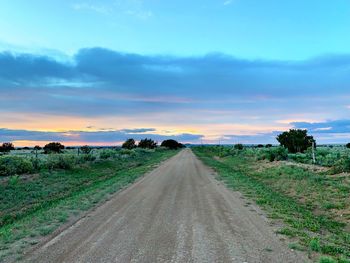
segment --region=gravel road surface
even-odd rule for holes
[[[124,262],[235,262],[243,263],[264,262],[274,263],[305,262],[307,258],[298,252],[290,250],[285,242],[280,240],[266,218],[257,207],[247,204],[240,194],[227,189],[224,185],[215,179],[211,170],[202,164],[189,149],[185,149],[175,156],[166,161],[153,171],[90,213],[85,217],[28,255],[25,261],[38,263],[63,262],[69,263]]]

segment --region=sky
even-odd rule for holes
[[[128,138],[140,139],[147,137],[159,141],[170,138],[186,143],[247,143],[276,143],[276,135],[291,128],[307,129],[319,143],[345,143],[350,141],[350,2],[346,0],[285,0],[195,0],[191,1],[145,0],[30,0],[0,0],[0,142],[11,141],[17,146],[43,145],[51,141],[59,141],[67,145],[118,145]]]

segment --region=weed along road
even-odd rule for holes
[[[293,251],[275,234],[274,230],[259,209],[246,203],[240,194],[227,189],[215,179],[211,170],[203,165],[194,155],[190,149],[185,149],[165,162],[153,171],[128,188],[118,193],[110,200],[90,213],[78,222],[38,248],[25,258],[25,262],[83,262],[232,262],[247,263],[260,262],[305,262],[306,258],[299,252]]]

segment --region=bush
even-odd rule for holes
[[[177,149],[185,147],[180,143],[175,140],[169,139],[170,140],[165,140],[161,143],[161,147],[165,147],[169,149]]]
[[[265,148],[266,146],[266,148],[270,148],[274,145],[270,144],[266,144]]]
[[[333,173],[350,172],[350,157],[343,157],[336,162],[332,168],[333,168]]]
[[[243,144],[235,144],[234,147],[234,149],[239,150],[243,150],[244,148]]]
[[[263,144],[259,144],[258,143],[257,148],[263,148],[265,146]]]
[[[301,163],[311,163],[312,161],[311,157],[307,156],[307,154],[301,153],[298,153],[294,154],[290,154],[289,153],[288,158],[296,162]]]
[[[118,153],[123,157],[134,157],[136,156],[136,152],[133,150],[127,149],[123,149]]]
[[[283,147],[274,147],[276,148],[271,148],[262,153],[262,156],[260,156],[260,159],[266,159],[270,161],[271,162],[276,161],[287,160],[288,158],[288,150]]]
[[[2,152],[6,153],[10,152],[10,151],[15,149],[13,144],[8,142],[7,143],[3,143],[1,147],[0,145],[0,152]]]
[[[17,174],[29,173],[33,171],[34,169],[32,163],[27,159],[23,157],[13,156],[2,156],[4,157],[0,157],[0,176],[16,175]]]
[[[122,148],[127,149],[131,149],[136,148],[135,140],[131,138],[129,139],[128,139],[122,144]]]
[[[86,154],[85,154],[81,156],[81,158],[83,161],[84,162],[91,162],[96,160],[96,156],[90,153]]]
[[[58,142],[52,142],[50,143],[45,145],[43,149],[44,149],[44,153],[46,154],[53,153],[61,153],[62,151],[65,147],[65,146]]]
[[[146,139],[148,138],[144,139],[143,139],[139,142],[138,147],[143,148],[153,149],[157,147],[157,142],[156,142],[151,139]]]
[[[136,148],[134,151],[139,155],[147,154],[155,152],[156,149],[140,148]]]
[[[307,130],[295,129],[291,129],[288,131],[278,135],[276,139],[281,145],[288,149],[289,152],[292,153],[302,152],[302,153],[310,147],[311,147],[314,142],[315,145],[315,141],[313,137],[307,135]]]
[[[62,155],[52,155],[48,156],[46,163],[47,168],[52,170],[53,169],[72,169],[77,162],[77,160],[75,156],[73,155],[64,154]]]
[[[84,154],[89,154],[92,150],[92,148],[87,145],[80,147],[81,152]]]
[[[105,159],[114,158],[116,156],[116,152],[112,150],[108,149],[106,150],[104,150],[100,152],[100,159]]]
[[[350,148],[350,143],[348,143],[344,146],[347,148]]]

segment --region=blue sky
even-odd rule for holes
[[[350,2],[346,0],[327,1],[217,0],[192,1],[128,0],[76,1],[13,0],[1,1],[0,20],[0,141],[14,141],[19,145],[41,143],[59,139],[70,144],[117,144],[126,138],[148,136],[158,140],[175,137],[185,142],[274,143],[276,133],[291,128],[307,128],[322,143],[337,143],[350,141],[350,33]]]

